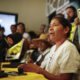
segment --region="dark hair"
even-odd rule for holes
[[[22,35],[20,33],[16,32],[17,33],[10,34],[6,37],[10,37],[13,41],[13,45],[17,43],[21,40],[22,40]]]
[[[21,22],[17,24],[17,26],[20,25],[22,25],[22,28],[25,33],[25,24]]]
[[[42,24],[40,25],[46,27],[46,25],[44,24]]]
[[[28,32],[31,38],[32,39],[37,38],[37,36],[35,32],[34,31],[30,31]]]
[[[1,30],[5,31],[5,29],[6,28],[2,27],[0,29]]]
[[[51,47],[51,44],[46,40],[43,39],[39,40],[40,45],[42,43],[46,44],[47,47]]]
[[[71,8],[74,12],[77,11],[75,7],[74,6],[70,6],[65,9]]]
[[[69,32],[68,32],[66,37],[68,38],[70,35],[70,34],[72,27],[68,20],[62,17],[55,17],[51,20],[56,19],[62,24],[64,28],[69,27]]]
[[[18,25],[14,24],[10,26],[12,27],[15,26],[13,27],[17,28],[17,26]]]
[[[60,13],[59,13],[55,15],[57,16],[55,17],[63,17],[64,19],[64,14]]]
[[[1,30],[1,26],[0,24],[0,28]]]

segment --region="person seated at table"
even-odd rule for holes
[[[37,51],[33,52],[30,57],[29,57],[27,61],[29,62],[27,63],[34,63],[40,66],[46,55],[49,53],[51,45],[46,39],[36,38],[37,39],[33,39],[35,40],[39,43],[37,44],[38,46],[38,50],[42,53],[39,55],[35,53],[35,52],[39,53]]]
[[[32,62],[33,62],[30,57],[32,57],[33,58],[32,56],[34,55],[34,62],[36,59],[37,59],[41,52],[38,50],[38,40],[34,39],[33,38],[30,42],[29,46],[29,50],[27,50],[24,56],[20,62],[23,63],[28,63],[29,61],[29,63]],[[31,60],[32,61],[30,61],[30,60]]]
[[[31,39],[30,35],[27,33],[26,32],[25,28],[26,28],[24,23],[21,22],[17,24],[17,28],[16,32],[20,33],[22,36],[24,40],[24,44],[23,47],[24,45],[23,52],[23,57],[25,53],[29,48],[29,42]]]
[[[40,66],[46,55],[49,53],[51,45],[50,44],[47,40],[39,40],[39,48],[42,53],[40,55],[35,63],[36,64]]]
[[[8,49],[19,42],[22,38],[21,34],[17,33],[13,34],[11,34],[7,36],[6,37],[1,39],[0,42],[0,60],[5,61],[6,54]]]
[[[46,60],[46,66],[43,67],[45,68],[42,68],[39,66],[35,64],[24,64],[19,66],[18,68],[24,68],[22,69],[26,72],[35,72],[41,74],[43,74],[47,79],[52,80],[72,80],[73,78],[76,74],[78,70],[80,63],[80,56],[74,44],[67,40],[68,36],[69,37],[71,29],[71,24],[64,18],[58,17],[54,17],[51,21],[49,31],[50,36],[52,37],[51,40],[55,42],[55,45],[51,47],[50,53],[46,56],[43,62]]]
[[[21,55],[18,61],[19,63],[25,54],[24,47],[27,51],[28,47],[28,43],[26,39],[26,41],[24,40],[23,39],[22,35],[20,33],[16,32],[16,33],[11,34],[7,36],[8,44],[9,42],[10,47],[14,47],[12,46],[17,45],[17,43],[23,40],[23,44],[22,47],[23,45]],[[16,62],[14,59],[12,62]],[[27,48],[26,46],[27,44]]]
[[[46,37],[45,38],[44,37],[35,38],[31,40],[29,45],[29,50],[28,51],[27,50],[22,60],[21,60],[21,63],[30,63],[31,62],[31,63],[33,62],[33,63],[36,62],[37,59],[40,54],[42,53],[41,50],[39,49],[39,42],[40,40],[46,40]],[[49,43],[47,45],[48,45]],[[32,60],[30,61],[30,60]],[[32,58],[32,59],[31,59]]]
[[[7,42],[9,46],[9,51],[12,47],[16,46],[17,44],[22,41],[22,35],[20,33],[16,32],[16,33],[10,34],[6,37]],[[12,51],[11,53],[12,56],[14,54],[17,52],[17,50],[20,50],[18,48],[21,48],[17,46],[17,47],[14,48],[14,50],[12,49],[11,51]],[[14,60],[11,60],[12,64],[13,62],[16,62],[15,58]],[[23,54],[23,50],[22,50],[21,57],[24,57],[22,55]],[[16,51],[16,52],[13,53],[13,51]],[[21,47],[22,45],[20,45]],[[24,45],[23,45],[24,46]],[[17,49],[16,48],[17,48]],[[19,59],[20,59],[20,58]]]
[[[17,33],[10,34],[6,37],[8,41],[11,46],[11,47],[16,44],[22,39],[22,35],[20,33],[16,32]]]
[[[1,38],[3,39],[0,39],[0,62],[4,62],[5,60],[5,58],[6,52],[9,47],[9,46],[6,41],[5,38]]]

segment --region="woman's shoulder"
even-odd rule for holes
[[[65,44],[64,45],[64,51],[70,51],[72,53],[78,53],[79,55],[79,53],[75,45],[71,42],[67,40]]]
[[[76,47],[71,41],[67,40],[64,42],[64,46],[67,47],[69,47],[76,48]]]

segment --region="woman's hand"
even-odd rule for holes
[[[44,70],[35,64],[34,64],[28,63],[30,64],[23,64],[17,67],[19,68],[23,68],[24,72],[32,72],[41,73],[42,70]]]

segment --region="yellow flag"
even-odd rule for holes
[[[80,22],[80,8],[79,10],[78,16],[79,18],[79,24]]]
[[[11,60],[18,59],[20,55],[22,50],[23,42],[25,40],[22,39],[21,41],[10,48],[9,48],[7,53],[6,60]]]
[[[70,37],[68,39],[72,41],[74,32],[76,28],[76,25],[74,24],[72,24],[72,29],[70,35]]]

